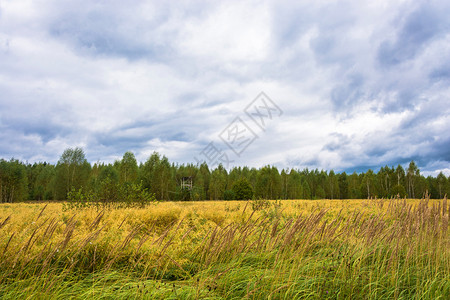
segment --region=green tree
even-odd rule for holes
[[[442,199],[445,194],[445,189],[447,185],[447,179],[443,173],[441,172],[440,172],[437,177],[437,185],[439,194],[439,198]]]
[[[339,192],[340,194],[339,187],[338,178],[335,174],[333,170],[331,170],[328,175],[327,178],[328,183],[327,185],[329,198],[332,199],[339,198]]]
[[[425,197],[426,193],[427,194],[430,196],[431,187],[429,185],[427,180],[424,176],[420,175],[420,171],[416,173],[416,175],[415,192],[414,192],[417,197]]]
[[[203,200],[210,199],[209,190],[210,181],[211,175],[210,171],[206,163],[204,161],[199,167],[198,173],[196,177],[196,181],[195,185],[198,186],[201,192],[201,200]]]
[[[30,191],[30,199],[37,200],[53,200],[53,188],[52,183],[55,177],[55,169],[53,165],[45,163],[36,164],[36,176],[32,185],[32,191]]]
[[[347,175],[344,171],[343,173],[339,174],[338,178],[339,192],[339,198],[342,199],[347,199],[349,194],[348,187]]]
[[[138,174],[138,165],[135,156],[132,152],[126,152],[123,156],[121,161],[120,162],[119,166],[120,176],[120,183],[135,183],[137,182]]]
[[[405,171],[401,165],[399,164],[395,170],[395,173],[397,181],[397,185],[403,185],[405,180]]]
[[[282,183],[282,189],[281,198],[284,199],[288,199],[288,194],[289,190],[290,190],[288,186],[289,176],[287,172],[283,168],[280,175]]]
[[[228,174],[227,179],[227,189],[231,189],[234,183],[238,181],[241,178],[242,174],[241,176],[242,171],[240,167],[233,167]]]
[[[374,181],[375,175],[373,171],[374,170],[369,169],[363,176],[363,178],[361,188],[362,195],[367,196],[368,200],[371,197],[376,195],[376,191],[374,191]]]
[[[144,188],[148,189],[150,192],[155,193],[158,188],[156,186],[157,179],[156,178],[156,170],[159,163],[160,157],[158,153],[154,151],[151,155],[143,165],[142,167],[141,174],[141,180],[143,183]]]
[[[405,187],[405,172],[402,166],[399,164],[395,170],[393,174],[394,174],[394,182],[396,182],[397,183],[393,185],[393,187],[391,191],[391,195],[394,196],[401,195],[399,196],[404,197],[407,195]],[[404,192],[405,195],[402,194],[403,190]]]
[[[325,190],[321,187],[323,186],[318,186],[316,189],[316,193],[314,198],[317,199],[324,199],[326,195],[325,192]]]
[[[349,176],[348,180],[349,184],[349,198],[352,199],[357,199],[362,198],[360,188],[359,188],[361,183],[360,180],[360,178],[356,172],[354,172]]]
[[[266,199],[277,199],[281,198],[282,188],[281,176],[278,171],[278,169],[274,166],[265,166],[259,170],[257,179],[256,190],[256,196]]]
[[[383,197],[389,197],[391,194],[392,185],[391,183],[392,173],[395,171],[387,166],[384,167],[380,168],[380,170],[377,174],[377,180],[379,188],[378,192],[378,196]]]
[[[226,189],[227,179],[227,171],[223,168],[224,167],[220,164],[217,168],[212,171],[211,176],[209,189],[210,195],[210,199],[213,200],[218,200],[223,199],[224,193]]]
[[[120,190],[119,179],[119,173],[116,168],[112,165],[105,165],[101,170],[98,177],[99,185],[98,189],[99,193],[99,200],[104,203],[112,203],[117,202],[121,200],[119,194]]]
[[[77,190],[83,187],[87,184],[91,166],[86,159],[83,149],[78,147],[74,149],[69,148],[64,151],[59,160],[56,167],[55,192],[55,199],[64,200],[67,198],[67,193],[73,189]]]
[[[2,159],[0,161],[0,203],[10,203],[27,200],[28,196],[28,179],[25,165],[18,161],[19,160],[11,159],[9,162]]]
[[[236,200],[236,195],[234,191],[232,190],[225,190],[224,193],[223,199],[226,200]]]
[[[416,196],[415,186],[417,179],[418,176],[420,176],[420,171],[414,161],[411,161],[407,170],[407,176],[406,174],[407,180],[407,190],[409,198],[415,198]]]
[[[288,200],[289,199],[301,199],[303,196],[303,188],[300,175],[296,170],[292,169],[291,169],[289,174],[288,175],[286,191]]]
[[[302,184],[303,197],[301,198],[306,199],[311,199],[312,197],[310,186],[307,181],[308,180],[304,180]]]
[[[253,195],[253,190],[250,184],[247,179],[243,178],[234,183],[232,187],[232,191],[234,192],[236,198],[234,199],[239,200],[248,200],[252,199]]]
[[[393,196],[398,196],[402,198],[407,196],[406,190],[403,185],[399,184],[396,184],[391,190],[392,197]]]
[[[173,167],[171,165],[166,156],[160,157],[159,153],[154,152],[145,163],[142,168],[142,174],[141,178],[145,187],[151,192],[155,194],[156,198],[162,200],[169,200],[171,192],[176,189],[176,182],[175,180],[176,176],[180,177],[195,177],[196,171],[192,165],[185,167],[178,168],[178,171]],[[174,173],[178,172],[178,175]]]
[[[156,184],[159,189],[157,193],[157,199],[166,200],[170,200],[170,191],[173,187],[172,182],[173,184],[173,174],[171,166],[169,161],[167,157],[163,156],[159,162],[156,169],[157,174],[156,175]]]

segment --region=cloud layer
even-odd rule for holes
[[[36,161],[43,160],[55,162],[66,147],[83,146],[90,161],[113,161],[130,149],[142,162],[155,150],[180,163],[193,162],[211,141],[228,154],[235,164],[255,166],[274,164],[280,167],[316,168],[354,170],[406,163],[415,159],[423,171],[433,175],[440,171],[450,174],[450,4],[446,1],[326,1],[237,1],[222,3],[185,1],[172,4],[168,1],[0,1],[0,157]],[[283,111],[283,115],[272,120],[265,131],[257,131],[258,138],[237,158],[218,136],[235,117],[240,116],[251,125],[243,110],[263,90]]]

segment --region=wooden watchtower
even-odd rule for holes
[[[192,177],[182,177],[181,180],[181,189],[183,189],[192,190],[193,184],[193,182]]]

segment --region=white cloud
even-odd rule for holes
[[[177,42],[179,52],[188,55],[208,60],[220,64],[232,64],[236,62],[246,64],[266,59],[270,51],[271,45],[271,20],[267,5],[262,4],[258,1],[244,2],[222,2],[215,7],[203,18],[193,18],[188,20],[180,29],[179,38]]]
[[[265,91],[285,112],[236,160],[236,164],[255,166],[274,164],[284,167],[309,167],[342,169],[398,164],[414,158],[429,174],[449,169],[450,153],[448,91],[450,56],[450,22],[446,20],[450,7],[443,1],[375,1],[370,2],[338,1],[321,2],[313,1],[232,1],[224,3],[206,3],[199,1],[183,1],[175,4],[155,1],[107,2],[8,1],[0,3],[0,136],[5,143],[0,144],[0,157],[55,161],[66,147],[83,146],[90,160],[114,161],[129,149],[142,161],[155,150],[178,162],[194,162],[193,157],[211,141],[220,142],[218,135],[261,91]]]

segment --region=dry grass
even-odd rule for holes
[[[446,200],[379,200],[272,201],[265,209],[257,210],[250,203],[233,201],[181,202],[162,203],[143,209],[127,209],[100,211],[94,209],[63,211],[60,203],[35,204],[29,203],[0,205],[0,290],[7,298],[22,297],[40,297],[48,293],[58,298],[82,296],[76,288],[84,287],[101,297],[106,296],[120,282],[148,284],[146,289],[133,287],[122,297],[171,297],[202,298],[206,297],[227,298],[342,298],[351,297],[364,299],[395,298],[446,298],[450,290],[450,262],[448,224],[450,209]],[[172,289],[160,288],[166,282],[173,282]],[[105,283],[103,278],[115,278]]]

